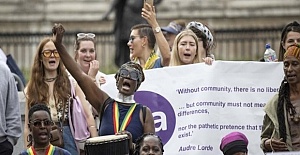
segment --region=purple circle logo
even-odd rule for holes
[[[175,113],[172,106],[168,100],[167,100],[162,96],[156,93],[148,91],[137,91],[134,96],[135,101],[144,105],[145,105],[151,109],[153,117],[154,117],[155,129],[157,135],[161,137],[163,144],[166,144],[170,139],[173,134],[175,127],[176,120],[175,115]]]

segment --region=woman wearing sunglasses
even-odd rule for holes
[[[29,140],[32,141],[32,146],[20,153],[20,155],[70,155],[72,154],[68,151],[59,147],[51,145],[50,143],[51,135],[50,133],[51,129],[51,125],[53,125],[49,109],[45,104],[38,103],[31,107],[28,114],[28,117],[29,123],[25,125],[27,125],[30,133],[28,137]]]
[[[138,24],[132,27],[128,42],[127,44],[130,50],[130,59],[135,62],[141,65],[145,69],[162,68],[160,67],[168,66],[170,61],[170,54],[169,45],[160,28],[157,22],[156,17],[154,6],[150,6],[147,2],[142,10],[142,17],[150,24]],[[158,56],[155,51],[155,43],[158,47],[161,55],[161,57]]]
[[[56,24],[53,28],[53,38],[55,45],[58,50],[63,61],[65,65],[68,70],[77,81],[79,85],[82,89],[85,94],[87,99],[94,108],[99,112],[102,117],[101,122],[99,129],[99,135],[128,134],[130,139],[134,141],[140,136],[144,133],[155,133],[154,120],[151,112],[149,108],[143,108],[143,106],[135,103],[133,99],[133,95],[137,90],[141,84],[144,80],[144,75],[143,70],[139,64],[132,62],[130,62],[123,64],[115,76],[116,81],[116,85],[119,92],[116,99],[112,99],[104,92],[96,86],[91,78],[87,75],[82,72],[75,62],[68,53],[62,43],[62,39],[65,31],[61,24]],[[131,152],[134,148],[134,144],[130,143]]]
[[[44,38],[40,43],[37,49],[31,71],[31,77],[26,88],[24,90],[26,98],[25,116],[24,137],[26,147],[31,146],[30,141],[27,141],[29,130],[27,125],[29,122],[28,117],[28,111],[33,104],[38,103],[45,103],[50,109],[53,121],[58,125],[63,127],[63,132],[64,148],[69,151],[73,155],[79,154],[73,137],[70,130],[68,114],[69,108],[69,99],[71,95],[71,86],[69,78],[61,61],[60,56],[53,42],[50,38]],[[73,80],[75,92],[75,95],[78,96],[82,104],[86,116],[86,120],[92,137],[97,136],[97,131],[95,127],[95,122],[91,113],[88,102],[85,100],[83,92],[77,84],[75,80]]]

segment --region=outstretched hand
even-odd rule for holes
[[[65,30],[62,24],[58,23],[58,25],[56,22],[52,29],[53,37],[53,39],[52,37],[54,43],[57,44],[62,44],[62,41]]]
[[[146,21],[147,19],[147,21],[151,27],[155,28],[158,24],[156,20],[156,18],[155,7],[150,5],[151,4],[146,3],[145,6],[145,8],[142,8],[142,12],[141,15]]]

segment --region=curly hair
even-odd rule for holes
[[[26,89],[27,89],[26,96],[27,103],[29,108],[35,104],[36,103],[44,103],[48,104],[49,102],[49,86],[44,82],[43,78],[45,75],[44,69],[45,70],[42,60],[42,55],[43,47],[49,42],[51,42],[51,38],[43,38],[37,48],[33,64],[31,68],[31,76]],[[61,102],[64,104],[68,101],[70,94],[71,87],[70,86],[70,82],[67,74],[63,65],[62,61],[60,60],[57,70],[57,78],[54,84],[53,93],[55,101],[59,101],[57,103]]]
[[[136,142],[136,146],[134,152],[134,154],[132,155],[140,155],[140,150],[145,138],[145,137],[150,136],[151,136],[158,139],[158,140],[160,144],[160,147],[163,155],[164,150],[163,148],[163,144],[161,138],[154,133],[144,133],[143,135],[138,138],[137,138]]]
[[[50,120],[52,120],[49,108],[45,105],[47,104],[41,103],[36,103],[29,109],[28,116],[28,120],[30,120],[34,112],[39,111],[45,111],[49,114]]]

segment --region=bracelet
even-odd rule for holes
[[[94,125],[92,125],[88,127],[91,128],[93,127],[96,128]]]

